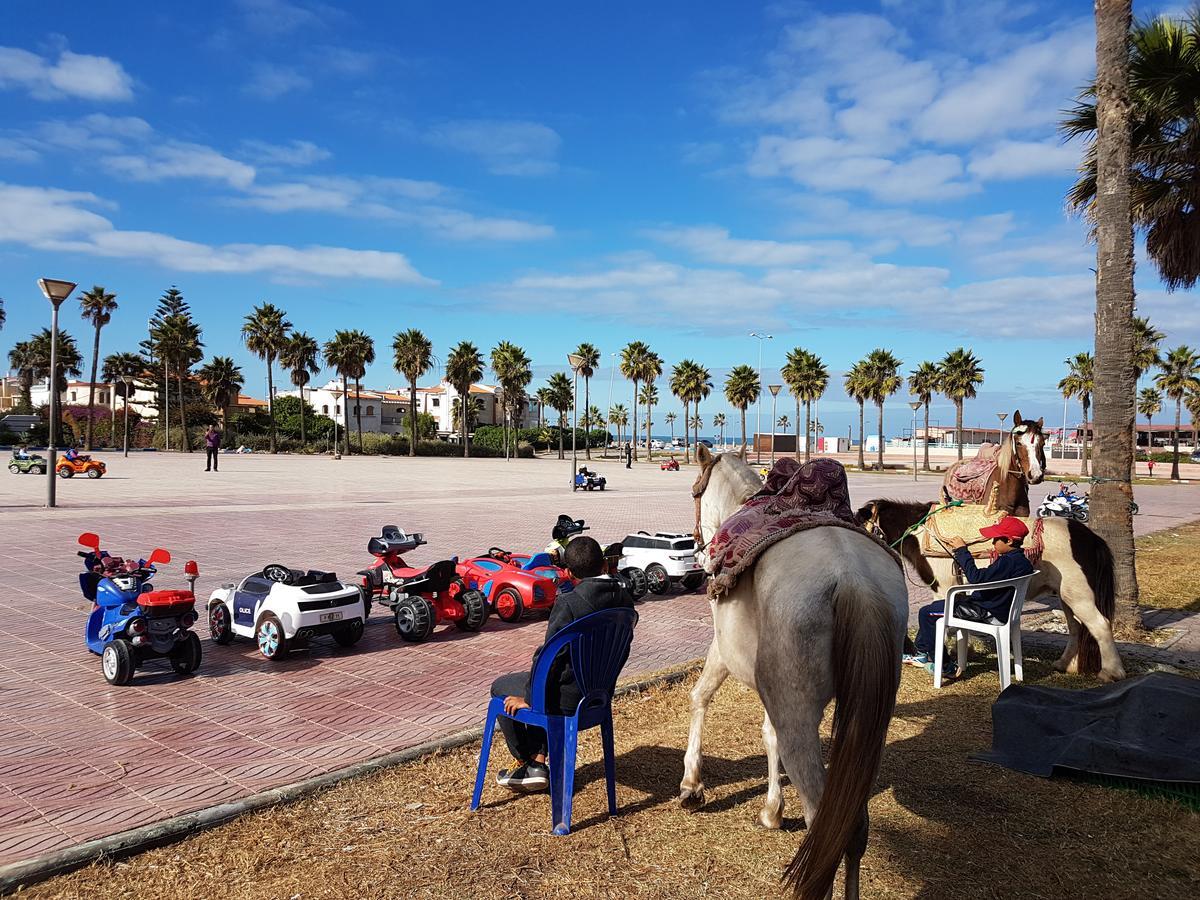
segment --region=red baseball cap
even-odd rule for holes
[[[1013,516],[1006,516],[995,524],[980,529],[980,534],[989,539],[1003,538],[1016,539],[1028,536],[1029,530],[1022,520]]]

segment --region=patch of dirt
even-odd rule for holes
[[[1200,612],[1200,582],[1196,577],[1196,561],[1200,554],[1200,522],[1194,522],[1148,535],[1137,540],[1137,570],[1141,605],[1145,607]]]

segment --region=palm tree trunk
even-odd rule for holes
[[[960,462],[963,458],[962,424],[963,410],[963,401],[960,397],[955,399],[956,413],[956,433],[957,457]]]
[[[357,375],[355,379],[356,388],[355,409],[356,427],[358,438],[358,443],[360,455],[363,453],[363,440],[361,422],[361,384],[360,379]]]
[[[1090,404],[1085,394],[1081,400],[1083,413],[1081,458],[1080,467],[1080,474],[1085,476],[1088,475],[1088,436],[1089,408]]]
[[[184,375],[186,370],[180,367],[177,374],[178,380],[178,397],[182,435],[182,440],[185,451],[189,453],[193,451],[192,450],[188,433],[188,429],[184,399]]]
[[[468,442],[469,424],[469,412],[470,396],[469,391],[470,385],[468,384],[465,391],[460,393],[460,418],[463,446],[463,454],[464,458],[469,458],[469,446]]]
[[[795,398],[796,411],[795,424],[795,445],[794,458],[799,462],[801,458],[801,437],[800,433],[801,421],[801,401],[798,395]],[[805,442],[807,442],[807,430],[805,436]]]
[[[585,448],[586,460],[591,461],[590,448],[590,431],[592,424],[589,420],[589,428],[585,429]],[[585,377],[585,410],[590,411],[590,377]]]
[[[345,456],[350,456],[350,447],[348,425],[348,414],[349,408],[348,403],[349,399],[348,394],[348,388],[347,377],[343,372],[342,381],[343,392],[342,403],[342,424],[344,451]]]
[[[89,451],[92,449],[93,435],[93,421],[95,386],[99,357],[101,325],[97,322],[95,329],[93,354],[88,396],[88,418],[85,433],[85,449]]]
[[[862,398],[858,399],[859,411],[859,427],[858,464],[860,471],[865,471],[865,402]]]
[[[924,405],[924,426],[923,443],[924,447],[923,456],[923,466],[925,471],[929,471],[930,467],[929,456],[929,417],[930,413],[928,400]]]
[[[646,408],[646,418],[645,422],[646,432],[646,445],[647,459],[652,460],[651,442],[652,422],[651,418],[652,412],[652,405],[647,401]]]
[[[270,436],[269,447],[272,454],[277,453],[277,442],[273,400],[274,400],[272,362],[272,358],[269,354],[266,358],[268,373],[268,405]]]
[[[807,400],[805,404],[805,463],[811,460],[811,450],[809,436],[811,428],[811,400]]]
[[[877,447],[878,457],[878,468],[880,472],[884,471],[884,421],[883,416],[884,404],[882,400],[877,402],[878,410],[878,443]]]
[[[1180,479],[1179,468],[1179,441],[1181,425],[1181,416],[1182,398],[1176,400],[1176,408],[1175,425],[1173,433],[1173,453],[1171,475],[1172,480],[1177,481]]]
[[[299,386],[300,399],[301,403],[300,412],[301,437],[302,447],[306,446],[307,442],[306,434],[305,413],[305,408],[304,385]]]
[[[747,442],[747,435],[746,410],[744,407],[741,412],[742,438],[743,436],[742,449],[744,453],[748,445]]]
[[[565,459],[564,446],[564,438],[563,434],[565,427],[566,416],[564,410],[559,410],[560,415],[559,424],[559,443],[558,458],[561,460]]]
[[[415,457],[416,453],[416,446],[418,438],[417,430],[416,389],[417,385],[415,380],[410,380],[410,448],[409,453],[410,457]]]

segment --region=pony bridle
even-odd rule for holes
[[[1012,455],[1012,461],[1006,475],[1024,477],[1027,482],[1033,483],[1033,479],[1029,469],[1029,465],[1023,465],[1021,454],[1023,449],[1026,454],[1034,452],[1034,448],[1025,446],[1020,437],[1027,433],[1030,427],[1028,423],[1022,422],[1021,424],[1013,426],[1010,432],[1010,438],[1013,446]]]

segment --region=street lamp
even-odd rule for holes
[[[1008,414],[1007,412],[996,413],[1000,423],[1000,441],[1003,442],[1003,433]]]
[[[911,441],[913,450],[913,467],[914,483],[918,480],[917,474],[918,470],[917,456],[916,429],[917,413],[923,404],[919,401],[909,401],[909,405],[912,411]]]
[[[611,362],[610,377],[610,386],[608,400],[608,412],[611,412],[613,406],[612,402],[613,388],[613,384],[617,367],[616,360],[620,354],[613,352],[609,354]],[[608,458],[608,446],[609,442],[606,428],[606,442],[604,457]],[[620,449],[618,444],[618,459]]]
[[[759,342],[758,369],[758,375],[759,389],[756,407],[756,425],[755,458],[758,459],[758,435],[761,434],[761,407],[762,391],[761,387],[762,379],[762,347],[764,341],[773,339],[773,335],[757,332],[750,332],[749,336],[756,338]],[[774,425],[772,425],[772,435],[774,435]]]
[[[771,421],[772,425],[771,440],[771,464],[773,468],[775,460],[775,449],[774,442],[776,426],[776,409],[777,397],[782,388],[782,385],[776,384],[772,384],[767,387],[772,397],[772,406]]]
[[[57,384],[57,365],[58,321],[59,308],[76,287],[75,283],[60,280],[43,278],[38,280],[39,287],[52,306],[50,365],[49,381],[50,389],[50,420],[48,433],[47,508],[56,507],[56,450],[58,411],[60,406]]]
[[[573,419],[572,438],[572,462],[571,485],[574,489],[577,469],[577,436],[578,418],[577,389],[580,369],[585,365],[586,361],[583,356],[572,353],[566,357],[574,373],[574,380],[572,404]]]

